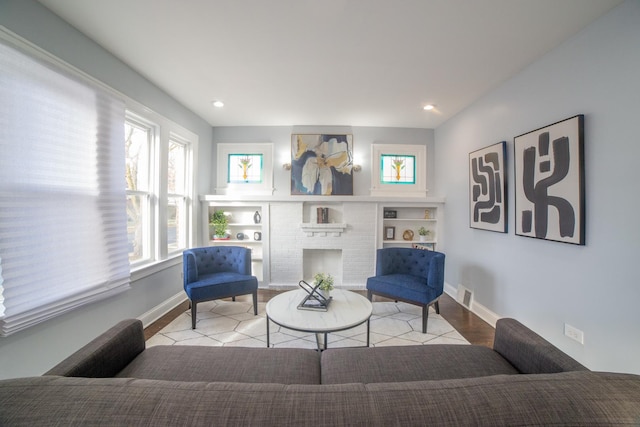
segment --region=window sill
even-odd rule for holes
[[[167,259],[146,264],[142,266],[138,266],[131,270],[131,282],[132,284],[137,281],[152,275],[169,268],[173,267],[182,263],[182,253],[177,253],[169,255]]]

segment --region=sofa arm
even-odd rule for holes
[[[65,359],[45,374],[72,377],[106,378],[114,376],[123,369],[139,354],[145,349],[144,331],[141,321],[136,319],[128,319],[120,322]]]
[[[523,374],[538,374],[588,370],[588,369],[515,319],[504,318],[497,321],[496,325],[493,349],[509,362]]]

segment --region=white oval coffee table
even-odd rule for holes
[[[331,291],[332,300],[327,311],[319,311],[303,310],[296,308],[307,294],[304,290],[298,289],[279,294],[269,300],[266,306],[267,324],[267,347],[270,347],[270,329],[269,325],[271,321],[284,328],[302,332],[315,333],[319,351],[327,348],[327,334],[352,328],[367,322],[367,348],[369,344],[370,327],[369,320],[372,313],[372,304],[367,298],[354,292],[337,289]],[[322,334],[324,338],[323,343],[319,342]]]

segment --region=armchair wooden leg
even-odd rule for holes
[[[253,292],[253,299],[254,315],[256,315],[258,314],[257,303],[257,290]]]
[[[192,327],[192,329],[196,329],[196,324],[197,302],[193,301],[190,303],[191,307]]]
[[[367,291],[367,297],[369,301],[372,301],[373,295],[372,291],[368,290]]]
[[[429,306],[428,305],[424,305],[422,308],[422,333],[426,333],[427,331],[427,324],[428,318]]]
[[[233,303],[234,302],[236,301],[236,297],[234,295],[232,298]]]
[[[439,305],[439,301],[436,301],[434,304],[435,310],[437,314],[440,314]]]

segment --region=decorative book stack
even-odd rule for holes
[[[317,210],[317,223],[320,224],[328,224],[329,222],[329,208],[324,207],[318,207]]]

